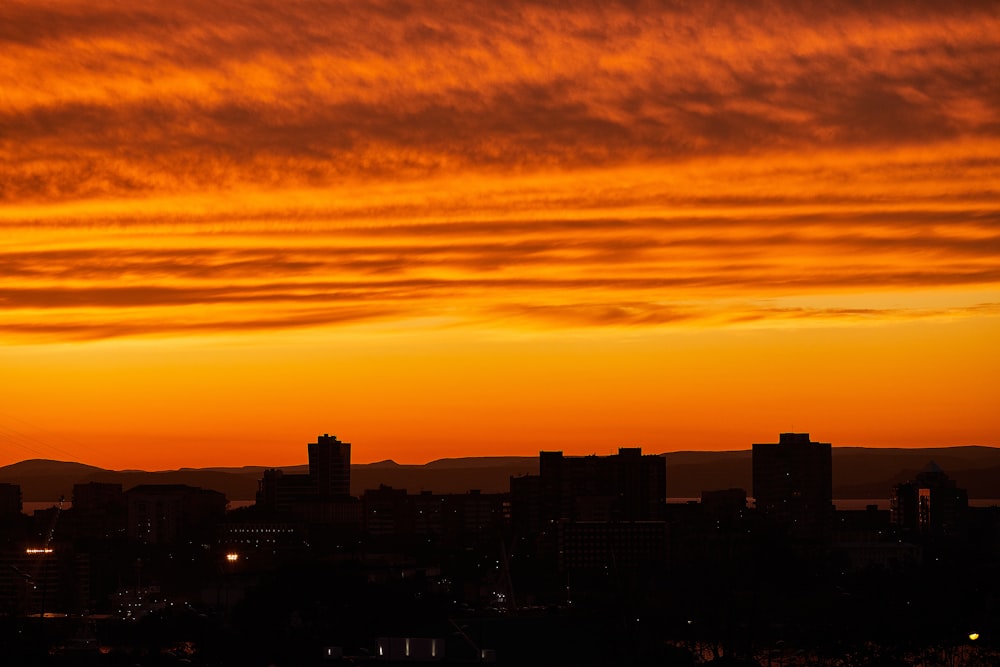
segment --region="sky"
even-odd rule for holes
[[[327,432],[353,444],[353,461],[417,463],[454,456],[614,453],[622,445],[650,453],[695,449],[744,449],[792,430],[838,446],[914,447],[1000,444],[1000,9],[996,2],[508,2],[250,1],[127,3],[94,0],[0,2],[0,465],[30,458],[73,460],[115,469],[290,464],[306,461],[306,443]]]

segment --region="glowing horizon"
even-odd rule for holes
[[[796,429],[835,446],[999,445],[1000,230],[1000,8],[989,2],[944,6],[709,3],[682,9],[660,2],[573,8],[526,2],[470,9],[447,3],[232,2],[124,8],[115,3],[67,0],[42,7],[19,1],[0,6],[0,427],[0,464],[72,452],[76,460],[112,468],[282,464],[324,431],[354,443],[355,461],[423,462],[447,456],[606,452],[635,444],[656,453],[681,449],[739,449]]]

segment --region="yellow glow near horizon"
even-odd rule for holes
[[[444,456],[535,453],[542,447],[584,454],[637,444],[649,451],[742,448],[784,430],[810,431],[836,445],[917,446],[1000,443],[995,381],[1000,374],[1000,108],[993,83],[1000,63],[1000,16],[994,8],[884,6],[837,10],[782,1],[766,7],[550,7],[515,2],[472,11],[435,1],[398,15],[377,1],[292,5],[265,0],[209,8],[186,0],[136,11],[106,0],[45,4],[14,1],[0,7],[0,31],[9,36],[0,69],[0,464],[28,458],[70,458],[108,467],[271,464],[303,461],[305,442],[325,431],[354,443],[354,460],[420,462]]]

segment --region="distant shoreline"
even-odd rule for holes
[[[867,505],[876,504],[880,510],[889,510],[889,498],[871,499],[865,499],[847,498],[834,500],[835,508],[841,510],[864,510]],[[51,501],[31,501],[22,503],[24,514],[33,515],[35,511],[48,509],[59,505],[58,499]],[[981,507],[1000,506],[1000,498],[969,498],[969,507]],[[232,510],[254,505],[254,500],[230,500],[228,509]],[[699,502],[700,498],[671,497],[667,499],[668,504],[680,504],[688,502]],[[73,504],[69,501],[63,501],[62,510],[69,510]]]

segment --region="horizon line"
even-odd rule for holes
[[[44,458],[28,458],[1,465],[0,469],[27,463],[36,462],[59,463],[86,466],[107,472],[124,473],[145,473],[150,474],[189,471],[209,471],[223,469],[278,469],[308,466],[308,461],[298,463],[275,465],[245,464],[241,465],[210,465],[197,467],[185,466],[150,470],[138,468],[108,468],[79,461]],[[399,462],[391,458],[372,461],[351,462],[351,466],[368,466],[380,464],[419,467],[445,461],[457,461],[473,459],[538,459],[540,452],[565,452],[558,449],[541,449],[537,455],[523,455],[518,454],[448,457],[435,458],[422,463]],[[910,450],[914,451],[981,448],[986,449],[1000,449],[1000,445],[968,444],[962,445],[902,446],[857,445],[831,445],[832,450],[858,449],[892,451]],[[646,454],[654,456],[693,453],[703,454],[752,453],[752,444],[744,449],[685,449]],[[589,454],[564,454],[568,457],[608,456],[594,452]]]

